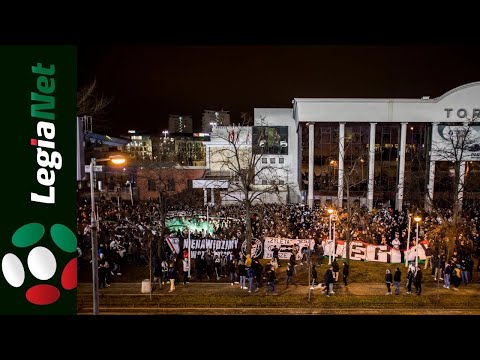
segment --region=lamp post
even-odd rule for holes
[[[120,164],[125,162],[125,158],[120,155],[116,155],[105,159],[99,159],[91,158],[90,167],[90,175],[91,209],[91,226],[90,230],[91,234],[92,260],[92,270],[93,292],[93,315],[99,315],[99,289],[98,266],[98,254],[97,223],[96,209],[95,202],[94,179],[94,174],[96,162],[111,161],[115,164]]]
[[[411,230],[411,226],[412,214],[408,214],[408,231],[407,240],[406,249],[410,250],[410,246]],[[408,267],[408,257],[410,256],[405,256],[405,267]]]
[[[364,164],[365,160],[362,158],[360,159],[361,165],[361,180],[363,183],[364,177]]]
[[[161,132],[163,133],[161,134],[164,134],[164,139],[166,139],[169,132],[167,131],[169,130],[165,130]]]
[[[332,262],[332,253],[331,244],[332,240],[331,231],[332,221],[332,217],[334,210],[330,208],[326,211],[329,213],[329,234],[328,238],[329,248],[329,264],[333,263]]]
[[[129,185],[130,193],[132,207],[134,205],[133,198],[132,182],[131,181],[127,181],[126,184]]]
[[[421,216],[417,215],[414,218],[414,219],[416,223],[416,232],[415,251],[415,271],[417,271],[418,265],[418,247],[419,229],[419,223],[422,219]]]

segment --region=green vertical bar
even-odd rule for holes
[[[0,177],[3,212],[0,228],[0,257],[2,261],[0,276],[0,314],[76,314],[76,265],[70,262],[76,259],[76,145],[76,48],[72,46],[0,46],[0,67],[2,71],[2,79],[0,83],[0,114],[5,146],[2,158],[3,171]]]

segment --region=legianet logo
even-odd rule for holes
[[[72,46],[54,45],[0,45],[0,68],[4,70],[0,89],[1,117],[9,120],[3,122],[5,132],[9,134],[6,138],[6,154],[1,165],[9,173],[0,179],[2,186],[2,204],[5,208],[0,229],[0,314],[37,315],[72,315],[76,313],[77,276],[76,206],[77,198],[76,167],[77,134],[76,117],[76,48]]]
[[[41,282],[50,281],[57,273],[57,261],[55,255],[47,248],[43,246],[33,246],[42,240],[45,234],[45,229],[43,225],[38,223],[30,223],[22,226],[16,230],[12,237],[12,244],[18,248],[28,248],[33,247],[28,253],[26,257],[26,262],[30,275]],[[37,305],[49,305],[55,303],[61,296],[61,292],[60,288],[67,291],[74,290],[77,286],[77,261],[76,257],[69,261],[61,271],[60,284],[52,283],[40,283],[26,289],[25,294],[26,299],[32,304]],[[2,273],[9,285],[20,290],[24,284],[27,276],[25,269],[25,259],[20,259],[15,253],[7,253],[2,260]],[[50,235],[52,242],[62,251],[68,253],[72,253],[76,251],[76,238],[74,233],[68,228],[61,224],[53,224],[50,229]]]

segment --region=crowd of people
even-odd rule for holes
[[[138,266],[148,266],[152,243],[157,241],[162,232],[159,205],[151,201],[138,203],[134,206],[124,204],[120,207],[108,201],[99,201],[97,210],[98,224],[98,248],[100,287],[108,287],[113,277],[120,276],[126,264]],[[189,280],[186,274],[190,271],[198,282],[213,279],[219,281],[224,279],[249,291],[258,291],[262,284],[262,280],[266,280],[269,287],[269,293],[275,293],[275,274],[280,266],[278,254],[264,267],[259,260],[244,254],[238,249],[233,249],[229,254],[216,252],[210,249],[196,255],[189,264],[182,250],[177,255],[167,245],[161,249],[162,260],[154,250],[153,267],[160,286],[168,281],[172,291],[176,291],[172,279],[182,277],[184,284]],[[443,279],[446,288],[450,288],[450,280],[456,289],[461,283],[468,284],[473,278],[473,256],[478,254],[480,222],[480,210],[473,207],[463,210],[463,224],[464,232],[454,240],[453,252],[449,251],[447,235],[435,231],[442,223],[452,221],[452,212],[448,209],[436,214],[425,214],[418,236],[422,240],[428,240],[426,266],[432,269],[432,276]],[[309,208],[303,204],[271,204],[253,207],[251,212],[252,236],[263,241],[267,236],[315,240],[315,255],[322,260],[321,241],[328,238],[329,226],[329,216],[326,205]],[[413,244],[417,235],[413,226],[408,243],[409,215],[405,212],[399,212],[390,208],[380,209],[370,212],[358,207],[350,214],[339,208],[334,219],[337,223],[337,240],[345,236],[347,216],[351,219],[349,228],[351,239],[377,244],[384,244],[405,249]],[[239,245],[244,241],[246,230],[246,210],[240,205],[236,205],[189,208],[171,206],[168,210],[169,215],[200,221],[208,221],[212,230],[193,230],[190,235],[192,239],[237,239]],[[78,207],[78,230],[79,267],[88,260],[90,244],[90,207],[87,202]],[[293,259],[286,264],[286,287],[294,283],[294,270],[305,254],[294,254]],[[181,248],[187,235],[186,228],[171,228],[166,233],[179,237]],[[330,275],[327,268],[322,284],[330,284]],[[338,265],[332,271],[333,281],[338,282]],[[312,286],[316,286],[316,268],[312,268]],[[347,286],[348,267],[343,273],[345,286]],[[327,286],[326,294],[330,295],[333,291]],[[413,269],[412,276],[417,277],[418,271]]]

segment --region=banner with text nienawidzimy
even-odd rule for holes
[[[52,46],[0,45],[0,66],[2,70],[2,79],[0,89],[0,116],[3,129],[5,149],[2,158],[2,210],[0,232],[0,251],[1,265],[0,288],[0,314],[40,315],[55,314],[76,314],[77,267],[76,262],[76,104],[76,48],[72,46]]]

